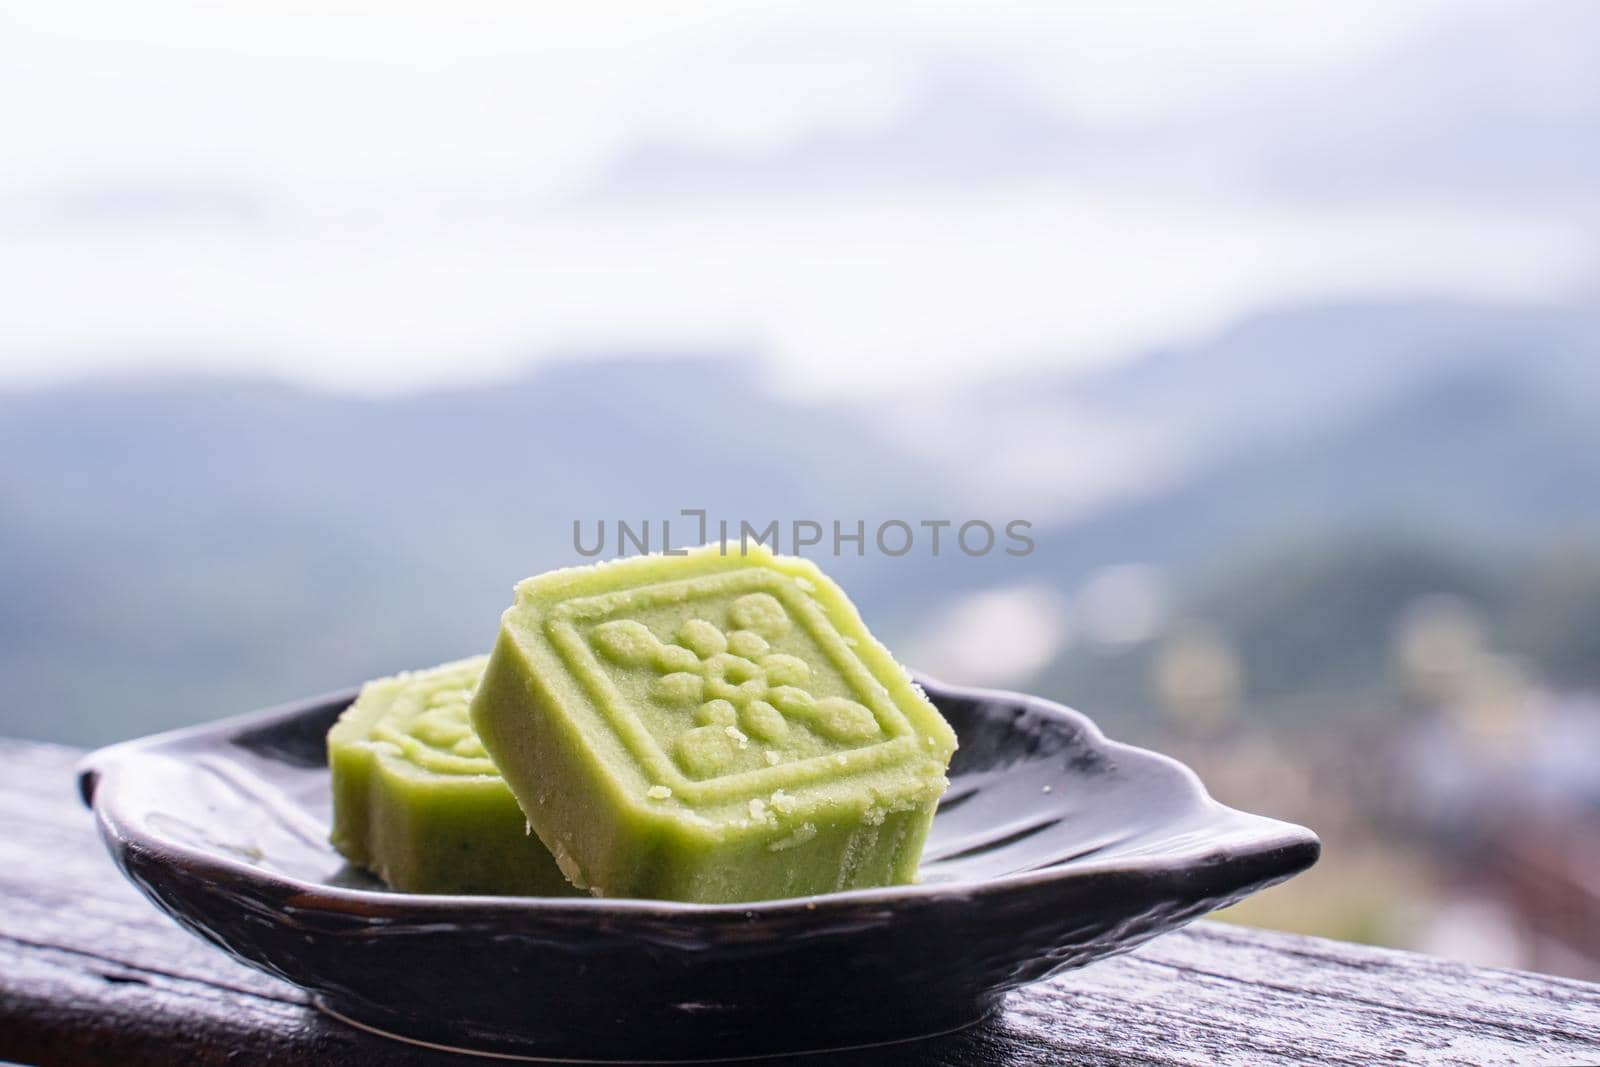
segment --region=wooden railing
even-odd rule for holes
[[[1484,970],[1413,954],[1201,922],[1125,955],[1013,993],[995,1017],[957,1034],[895,1047],[795,1061],[804,1064],[1261,1063],[1600,1063],[1600,986],[1526,973]],[[241,965],[181,930],[140,897],[113,869],[74,790],[73,767],[81,752],[57,746],[0,740],[0,1060],[48,1064],[426,1064],[463,1060],[371,1036],[317,1013],[299,990]]]

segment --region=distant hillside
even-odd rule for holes
[[[572,520],[653,520],[696,506],[728,518],[856,518],[942,510],[939,481],[850,416],[776,400],[737,360],[637,360],[559,365],[499,386],[376,400],[320,395],[265,381],[155,377],[0,396],[0,673],[10,698],[0,704],[0,732],[95,742],[283,700],[484,648],[517,578],[579,560],[571,546]],[[681,524],[673,532],[679,545],[694,532]]]
[[[1389,525],[1439,531],[1464,542],[1513,542],[1582,531],[1600,524],[1600,493],[1594,490],[1595,457],[1600,449],[1600,424],[1592,407],[1521,383],[1513,372],[1448,374],[1310,433],[1265,435],[1172,489],[1062,531],[1041,543],[1037,556],[1059,567],[1077,560],[1082,566],[1118,553],[1127,558],[1186,563],[1281,534]]]
[[[1591,405],[1482,371],[1446,375],[1331,429],[1243,449],[1180,487],[1046,537],[1038,548],[1053,583],[1069,589],[1093,566],[1114,561],[1156,562],[1170,577],[1176,626],[1200,625],[1225,637],[1239,658],[1247,706],[1279,715],[1350,716],[1394,685],[1392,640],[1405,611],[1420,598],[1441,593],[1459,598],[1481,612],[1497,641],[1541,677],[1565,685],[1600,687],[1600,555],[1581,547],[1600,544],[1600,492],[1594,457],[1600,454],[1600,424]],[[1158,703],[1152,681],[1158,644],[1103,649],[1079,644],[1066,652],[1033,683],[1041,690],[1124,723],[1148,716]]]
[[[1170,347],[1059,386],[1064,395],[1137,419],[1160,421],[1191,439],[1231,445],[1268,432],[1301,430],[1332,419],[1336,421],[1442,378],[1490,374],[1507,377],[1515,384],[1600,399],[1600,316],[1592,306],[1497,305],[1455,300],[1388,300],[1325,302],[1291,306],[1248,317],[1216,335],[1191,344]]]
[[[1172,451],[1169,480],[1134,487],[1117,503],[1070,522],[1036,525],[1031,556],[824,559],[890,642],[915,633],[961,593],[1032,582],[1074,595],[1096,567],[1129,561],[1160,564],[1186,597],[1240,560],[1271,559],[1281,544],[1331,545],[1323,573],[1336,576],[1359,564],[1357,534],[1371,533],[1495,563],[1600,532],[1594,456],[1600,455],[1600,369],[1593,318],[1578,310],[1346,304],[1266,315],[1194,348],[1162,353],[1081,382],[1060,378],[974,388],[948,401],[970,445],[910,454],[889,441],[880,411],[798,404],[770,394],[746,362],[615,358],[555,365],[498,385],[379,399],[330,396],[263,381],[189,377],[110,381],[0,395],[0,672],[0,732],[94,743],[282,700],[482,649],[516,578],[573,560],[571,521],[660,519],[692,506],[735,520],[1001,518],[980,513],[966,495],[994,464],[983,448],[991,433],[1059,422],[1034,451],[1104,447],[1070,421],[1085,404],[1156,429]],[[1287,583],[1285,612],[1301,611],[1309,633],[1334,613],[1319,586]],[[1397,562],[1394,595],[1433,580],[1423,552]],[[1249,603],[1253,577],[1219,581],[1208,603]],[[1585,585],[1548,600],[1576,620],[1590,617]],[[1588,645],[1562,652],[1570,675],[1584,677]],[[1048,495],[1051,463],[1019,467]],[[1002,455],[1027,455],[1028,435],[1012,433]],[[1551,622],[1527,640],[1542,649],[1562,627]],[[1259,632],[1293,631],[1275,615]]]
[[[1075,644],[1030,682],[1033,689],[1092,711],[1113,731],[1134,736],[1152,727],[1163,705],[1156,681],[1158,662],[1170,635],[1202,633],[1224,642],[1238,669],[1238,706],[1248,716],[1274,719],[1281,728],[1312,726],[1323,730],[1400,729],[1402,721],[1370,721],[1408,705],[1395,648],[1403,623],[1417,606],[1447,598],[1480,621],[1489,651],[1505,655],[1537,686],[1600,690],[1600,550],[1577,544],[1548,543],[1529,553],[1473,552],[1453,543],[1394,532],[1341,530],[1327,536],[1258,543],[1180,581],[1166,638],[1130,646]]]
[[[1260,428],[1207,460],[1198,460],[1180,481],[1145,491],[1085,519],[1037,532],[1035,552],[1024,560],[984,559],[956,569],[917,559],[896,602],[897,618],[915,618],[952,591],[1033,579],[1072,592],[1097,566],[1126,562],[1158,563],[1181,579],[1233,557],[1278,544],[1337,537],[1343,530],[1410,534],[1475,551],[1516,553],[1538,544],[1600,536],[1600,504],[1595,457],[1600,454],[1600,405],[1581,392],[1562,392],[1543,382],[1524,380],[1525,365],[1514,362],[1446,371],[1299,428]]]

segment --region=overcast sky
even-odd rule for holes
[[[1205,331],[1270,303],[1346,293],[1445,293],[1520,300],[1591,298],[1600,288],[1600,18],[1588,4],[1397,3],[1018,6],[827,3],[766,5],[292,4],[0,4],[0,385],[150,368],[245,370],[363,392],[492,379],[536,359],[603,351],[747,350],[769,360],[778,381],[814,394],[946,383],[1007,370],[1083,366]]]

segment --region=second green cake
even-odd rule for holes
[[[333,787],[333,844],[353,863],[375,873],[393,888],[410,892],[569,895],[574,892],[536,836],[532,836],[522,811],[470,727],[466,706],[483,670],[487,657],[479,657],[369,682],[328,734],[328,748]]]

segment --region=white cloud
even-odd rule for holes
[[[1166,207],[1040,188],[1027,195],[796,205],[778,213],[750,204],[668,213],[609,210],[552,212],[522,219],[392,226],[382,213],[320,224],[14,227],[0,253],[0,326],[11,378],[47,376],[171,352],[169,362],[233,360],[344,388],[386,388],[494,375],[534,353],[560,348],[748,343],[773,359],[782,383],[801,391],[920,389],[1013,369],[1092,362],[1178,334],[1209,331],[1260,304],[1349,289],[1546,297],[1577,285],[1593,262],[1586,236],[1557,224],[1516,217],[1264,211],[1250,205]]]
[[[1039,585],[1020,585],[987,590],[964,596],[942,610],[921,633],[908,638],[908,663],[938,666],[941,680],[972,685],[1024,685],[1056,656],[1072,638],[1071,621],[1066,601],[1050,588]]]
[[[1396,39],[1462,5],[1366,3],[1310,9],[1272,4],[1166,5],[992,8],[899,3],[871,7],[831,2],[756,8],[726,3],[659,6],[425,5],[8,4],[0,7],[0,293],[0,381],[26,381],[151,362],[268,371],[344,388],[383,389],[496,376],[536,353],[592,347],[743,344],[768,356],[785,387],[812,392],[939,387],[1001,370],[1101,361],[1178,334],[1201,332],[1268,302],[1348,289],[1544,297],[1567,294],[1592,271],[1594,218],[1549,205],[1458,205],[1430,200],[1334,208],[1257,201],[1228,176],[1229,145],[1190,145],[1186,176],[1224,163],[1216,189],[1142,185],[1123,174],[1014,167],[1000,186],[958,168],[943,186],[842,181],[779,198],[714,196],[695,203],[596,202],[576,195],[639,142],[666,139],[760,160],[832,130],[856,153],[919,107],[916,91],[929,62],[987,63],[1033,113],[1105,135],[1223,106],[1253,91],[1374,59]],[[968,136],[917,149],[978,155],[986,142]]]

